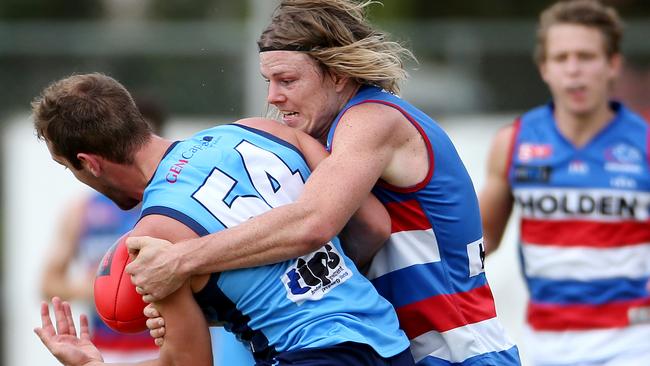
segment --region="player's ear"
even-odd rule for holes
[[[343,90],[350,78],[347,76],[337,74],[336,72],[330,71],[330,76],[335,86],[336,91],[339,92]]]
[[[545,61],[542,60],[537,62],[537,68],[540,75],[540,76],[544,82],[548,83],[547,78],[547,70]]]
[[[610,76],[611,78],[615,78],[619,76],[624,66],[624,59],[622,55],[618,53],[615,54],[609,57],[610,71]]]
[[[98,155],[83,153],[78,153],[77,156],[83,167],[94,176],[98,178],[101,173],[101,159]]]

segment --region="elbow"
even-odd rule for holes
[[[383,243],[387,241],[390,237],[392,233],[391,230],[390,217],[386,225],[377,225],[373,226],[370,232],[373,237],[375,241]]]
[[[301,252],[307,254],[319,249],[337,235],[338,231],[334,224],[325,220],[321,220],[315,215],[308,215],[301,225],[300,231],[302,240],[298,241],[302,243]]]

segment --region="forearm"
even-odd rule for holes
[[[382,204],[371,194],[361,207],[351,218],[339,236],[341,240],[346,254],[361,268],[368,264],[390,236],[391,232],[391,226],[390,217]]]
[[[159,365],[170,366],[201,365],[212,365],[212,354],[209,330],[203,313],[194,299],[189,283],[184,286],[161,301],[154,304],[165,320],[166,333],[164,343],[160,350]]]
[[[92,297],[92,281],[90,278],[72,281],[72,279],[68,279],[64,276],[46,273],[43,277],[42,282],[41,291],[45,299],[50,299],[55,296],[57,296],[65,300],[86,300]]]
[[[234,269],[258,266],[278,262],[305,255],[319,248],[334,236],[338,230],[337,225],[326,221],[326,217],[298,202],[276,208],[261,215],[253,218],[235,227],[199,238],[179,243],[174,246],[182,258],[180,270],[187,275],[211,273]]]

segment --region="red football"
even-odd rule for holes
[[[126,233],[109,249],[100,262],[94,284],[94,299],[97,312],[103,321],[113,330],[124,333],[134,333],[146,330],[146,318],[142,312],[146,304],[135,290],[135,286],[131,283],[130,276],[123,271],[130,260],[125,242],[129,233]]]

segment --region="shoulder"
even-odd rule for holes
[[[379,145],[386,147],[387,141],[393,146],[404,139],[409,137],[410,130],[409,129],[411,125],[405,115],[399,110],[392,106],[379,103],[369,102],[365,102],[351,107],[342,114],[337,125],[332,137],[335,144],[340,145],[343,140],[357,144],[361,142],[372,145]]]
[[[386,126],[393,126],[405,120],[406,118],[402,111],[393,106],[370,101],[354,105],[347,110],[341,117],[341,122],[352,121],[362,121],[371,124],[372,128]]]
[[[298,142],[297,131],[275,120],[263,118],[247,118],[236,121],[235,124],[238,125],[254,128],[268,133],[287,142],[296,145]]]

